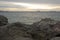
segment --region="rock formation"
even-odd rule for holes
[[[27,29],[28,31],[27,27],[28,29],[28,25],[20,23],[21,22],[18,22],[9,24],[5,27],[5,31],[6,29],[4,36],[3,34],[0,40],[33,40],[31,36],[28,32]]]
[[[50,39],[55,37],[56,35],[60,35],[60,21],[58,21],[48,18],[44,18],[46,19],[41,19],[41,21],[35,23],[31,26],[34,28],[32,32],[34,36],[35,33],[35,38],[39,40],[50,40]],[[37,35],[37,36],[36,37],[36,35]]]
[[[41,19],[41,21],[33,23],[32,25],[29,25],[18,22],[13,23],[9,24],[6,23],[8,23],[8,19],[6,17],[2,16],[0,16],[0,40],[50,40],[52,38],[60,35],[60,21],[53,20],[49,18]]]
[[[4,16],[0,15],[0,26],[6,25],[8,23],[8,19]]]
[[[6,29],[7,29],[5,25],[9,24],[8,23],[8,19],[4,16],[0,15],[0,40],[2,36],[5,35],[6,31]]]

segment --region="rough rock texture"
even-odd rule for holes
[[[33,36],[35,33],[35,38],[39,40],[49,40],[57,35],[60,35],[60,22],[58,21],[53,20],[49,18],[44,18],[46,19],[41,19],[41,21],[35,23],[31,26],[34,28],[32,32]]]
[[[60,40],[60,37],[56,37],[52,39],[50,40]]]
[[[1,19],[0,26],[0,40],[50,40],[52,38],[60,35],[60,21],[56,21],[49,18],[41,19],[41,21],[34,23],[31,25],[24,24],[19,22],[11,23],[12,24],[7,24],[8,22],[6,17],[2,16],[0,18],[1,18],[0,21]],[[3,19],[5,20],[2,20]]]
[[[0,15],[0,26],[6,25],[8,23],[8,19],[4,16]]]
[[[17,22],[15,23],[13,23],[6,26],[7,29],[6,30],[5,36],[4,34],[1,38],[1,40],[33,40],[31,36],[28,32],[27,29],[28,31],[27,27],[28,29],[28,25]]]
[[[8,19],[4,16],[0,15],[0,40],[2,36],[5,35],[6,31],[7,27],[6,29],[6,25],[8,24]]]

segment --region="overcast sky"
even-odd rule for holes
[[[0,0],[0,10],[4,10],[4,9],[1,9],[1,8],[9,8],[9,9],[5,9],[5,10],[13,10],[13,9],[10,8],[17,8],[16,10],[19,10],[19,7],[21,9],[21,8],[29,8],[29,9],[48,9],[51,10],[51,9],[54,9],[55,10],[56,8],[59,10],[60,10],[60,0]],[[41,4],[44,4],[44,5],[41,5]],[[47,4],[46,6],[45,4]],[[36,5],[37,4],[37,5]],[[39,5],[38,4],[39,4]],[[15,10],[15,9],[14,10]]]
[[[60,4],[60,0],[0,0],[1,1],[7,1],[18,2],[27,2],[30,3],[28,2],[33,3],[43,3],[54,4]]]

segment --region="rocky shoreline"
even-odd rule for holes
[[[48,18],[42,19],[38,22],[33,23],[32,25],[28,25],[20,22],[10,23],[8,22],[8,18],[7,18],[4,16],[0,15],[0,40],[50,40],[55,37],[60,37],[60,21],[51,19],[52,18]]]

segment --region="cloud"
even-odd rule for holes
[[[60,4],[60,0],[0,0],[0,1],[4,1],[15,2],[23,2],[34,3],[42,3],[53,4]]]
[[[14,2],[12,2],[0,1],[0,7],[17,7],[15,8],[20,7],[21,7],[23,6],[15,5]]]
[[[10,10],[8,11],[13,10],[11,11],[15,10],[13,11],[19,10],[17,11],[22,10],[35,10],[33,9],[38,10],[51,10],[56,9],[56,10],[60,9],[60,5],[47,4],[41,4],[35,3],[31,3],[19,2],[10,2],[4,1],[0,1],[0,10]]]

